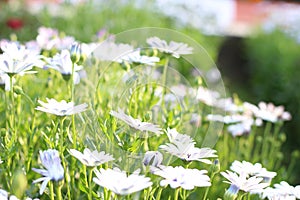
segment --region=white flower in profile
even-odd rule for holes
[[[69,51],[65,49],[66,50],[62,50],[61,53],[57,54],[52,58],[47,59],[48,64],[44,67],[47,68],[51,68],[59,72],[64,76],[71,76],[72,72],[72,63],[71,56]],[[78,84],[80,81],[80,72],[83,68],[83,66],[79,66],[76,64],[74,64],[74,74],[73,78],[74,84]]]
[[[0,72],[1,74],[5,73],[9,75],[13,75],[17,74],[22,75],[31,73],[35,73],[32,69],[35,65],[35,63],[30,61],[31,60],[21,61],[17,61],[12,58],[6,54],[1,54],[0,57]]]
[[[111,155],[107,154],[104,151],[100,152],[96,151],[98,150],[91,151],[91,150],[87,148],[86,147],[82,153],[74,149],[70,149],[70,154],[76,158],[82,163],[87,166],[92,166],[90,167],[98,166],[104,163],[114,160],[114,159]]]
[[[280,184],[274,184],[274,188],[270,187],[266,188],[262,193],[262,198],[266,198],[266,197],[270,200],[290,200],[300,199],[300,185],[296,186],[295,187],[290,185],[286,182],[285,181],[281,181]]]
[[[270,182],[272,178],[273,178],[278,174],[275,172],[267,171],[265,167],[264,169],[260,163],[258,163],[252,164],[252,163],[245,161],[240,162],[240,161],[235,160],[232,164],[230,168],[233,171],[239,174],[246,174],[248,177],[251,176],[261,177],[264,178],[264,182]]]
[[[59,181],[63,179],[64,177],[64,169],[62,165],[61,164],[61,159],[60,159],[58,151],[54,149],[49,149],[44,151],[40,151],[40,158],[42,165],[47,169],[40,169],[32,168],[32,170],[44,176],[44,177],[38,179],[32,182],[34,183],[43,182],[40,188],[40,194],[43,194],[48,182],[51,181]]]
[[[168,143],[164,145],[160,145],[159,147],[164,150],[171,154],[176,156],[181,159],[187,161],[198,161],[203,162],[207,164],[211,164],[212,163],[208,158],[218,157],[215,154],[216,152],[217,151],[209,148],[199,148],[195,147],[195,143],[193,139],[190,136],[178,133],[175,129],[167,129],[167,134],[171,143]]]
[[[210,90],[206,88],[200,86],[197,91],[196,98],[198,100],[201,102],[202,102],[209,106],[214,106],[212,105],[216,104],[217,100],[220,96],[220,94],[218,92]]]
[[[12,195],[9,196],[9,193],[6,191],[2,189],[0,189],[0,200],[18,200],[18,198],[16,196]]]
[[[291,195],[285,192],[286,191],[281,191],[277,189],[269,187],[265,189],[264,189],[260,196],[261,196],[262,199],[265,199],[266,198],[270,200],[296,200],[296,197],[293,195]]]
[[[131,64],[137,63],[138,64],[144,64],[152,66],[156,65],[155,64],[155,63],[160,61],[160,58],[156,57],[151,57],[143,55],[140,54],[140,50],[136,50],[136,51],[130,53],[126,55],[125,55],[118,59],[118,62],[122,63],[123,62]]]
[[[248,118],[238,123],[229,125],[227,128],[228,132],[230,132],[234,137],[243,135],[248,134],[249,134],[253,125],[257,126],[261,126],[262,124],[262,123],[261,119],[255,119],[255,120],[252,118]]]
[[[152,47],[157,49],[162,52],[169,54],[170,54],[176,58],[179,58],[181,54],[182,55],[186,55],[194,53],[193,52],[193,48],[184,43],[180,43],[172,41],[168,44],[166,41],[161,39],[157,37],[151,37],[147,39],[147,43]]]
[[[125,114],[124,111],[119,108],[118,107],[118,112],[112,110],[110,111],[110,115],[123,121],[126,123],[131,127],[138,130],[143,131],[147,131],[152,132],[156,134],[162,134],[162,129],[157,125],[147,122],[142,122],[141,120],[137,119],[134,118],[130,116]]]
[[[186,169],[181,166],[171,167],[173,166],[168,166],[166,167],[161,167],[161,169],[157,168],[152,172],[156,175],[163,177],[164,179],[160,181],[160,185],[163,187],[169,185],[170,185],[170,187],[174,189],[180,187],[186,190],[191,190],[195,188],[196,187],[207,187],[211,186],[210,179],[206,174],[207,172],[206,170],[190,169]]]
[[[269,186],[269,183],[265,183],[263,182],[263,178],[259,177],[253,176],[249,178],[248,177],[246,173],[238,174],[227,170],[226,172],[221,172],[221,174],[229,181],[223,181],[230,184],[230,188],[227,191],[227,193],[231,193],[231,195],[235,195],[240,190],[254,194],[261,193],[261,191],[268,186]]]
[[[34,109],[59,116],[64,116],[76,114],[82,112],[86,110],[88,105],[86,103],[75,106],[73,102],[69,102],[69,103],[64,100],[63,100],[59,102],[54,99],[50,99],[46,98],[47,102],[48,103],[38,100],[38,102],[42,105]]]
[[[291,116],[289,112],[284,111],[284,107],[282,106],[275,107],[273,103],[268,103],[268,104],[264,102],[260,102],[258,105],[258,109],[254,111],[255,116],[264,120],[269,121],[274,123],[278,121],[287,121],[291,119]]]
[[[160,166],[163,160],[163,155],[158,151],[147,151],[145,154],[143,161],[143,164],[146,166],[150,165],[154,167]]]
[[[117,62],[119,58],[133,51],[134,50],[133,46],[126,44],[121,43],[119,44],[114,43],[113,41],[106,40],[101,43],[95,49],[93,53],[95,57],[96,58],[103,61],[112,61]]]
[[[125,171],[121,171],[119,168],[109,169],[105,169],[101,168],[99,172],[96,168],[94,171],[96,175],[97,176],[93,178],[93,181],[97,184],[119,195],[126,195],[137,192],[146,188],[151,187],[152,183],[149,178],[144,176],[145,175],[139,175],[138,171],[135,171],[134,173],[127,176]]]
[[[0,157],[0,164],[4,163],[3,162]]]
[[[245,108],[253,113],[255,117],[263,119],[263,120],[275,123],[279,121],[286,121],[291,120],[291,115],[289,112],[285,111],[283,106],[277,106],[277,107],[272,103],[259,102],[258,107],[252,104],[248,103],[244,103],[244,106]]]

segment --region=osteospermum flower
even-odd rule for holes
[[[84,149],[83,153],[80,152],[74,149],[70,149],[70,154],[76,158],[85,165],[88,166],[92,166],[92,167],[101,165],[101,164],[114,160],[114,159],[111,155],[107,154],[104,151],[100,152],[96,151],[98,150],[91,151],[91,150],[87,148],[85,149]]]
[[[181,166],[171,167],[173,166],[169,166],[165,167],[161,167],[161,169],[155,168],[157,169],[152,172],[156,175],[163,177],[164,179],[160,181],[160,185],[164,187],[165,186],[170,185],[170,187],[174,189],[180,187],[187,190],[191,190],[195,188],[196,187],[207,187],[211,186],[210,179],[206,174],[207,172],[206,170],[190,169],[186,169]]]
[[[37,64],[37,62],[33,60],[27,59],[29,60],[24,60],[18,61],[13,59],[13,58],[6,54],[2,54],[1,56],[0,54],[0,73],[5,73],[9,75],[13,75],[17,74],[22,75],[30,73],[36,73],[31,69],[35,66],[40,65],[40,63]]]
[[[58,31],[58,30],[50,28],[44,27],[40,27],[38,30],[38,34],[36,40],[38,44],[42,49],[49,50],[54,49],[54,48],[59,50],[68,49],[71,45],[71,44],[75,42],[75,41],[74,37],[68,36],[61,37],[61,36]]]
[[[69,102],[69,103],[64,100],[63,100],[59,102],[54,99],[50,99],[46,98],[47,102],[46,104],[45,102],[38,100],[38,102],[42,105],[34,109],[44,112],[52,114],[59,116],[64,116],[76,114],[82,112],[86,110],[88,105],[86,103],[75,106],[73,102]]]
[[[105,61],[112,61],[117,62],[119,58],[133,51],[133,46],[126,44],[120,43],[122,44],[117,44],[111,41],[107,41],[107,40],[99,44],[99,45],[95,50],[93,53],[94,53],[94,56],[100,60]]]
[[[111,110],[109,114],[125,122],[126,123],[131,127],[138,130],[143,131],[147,131],[152,132],[156,134],[162,134],[161,130],[162,130],[159,126],[148,122],[143,122],[138,119],[136,119],[130,116],[125,114],[124,111],[119,108],[118,111],[118,112]]]
[[[214,91],[208,89],[203,87],[199,87],[197,91],[196,99],[206,104],[206,105],[213,106],[215,103],[216,105],[217,100],[220,96],[220,94],[218,92]]]
[[[144,189],[149,187],[153,184],[151,183],[150,178],[143,176],[145,175],[138,175],[137,171],[127,176],[125,171],[121,171],[119,168],[109,169],[104,170],[106,169],[101,168],[100,171],[96,170],[94,171],[96,175],[93,179],[94,182],[99,185],[112,191],[117,194],[122,195],[127,195]]]
[[[54,57],[47,60],[48,64],[47,66],[46,64],[46,68],[51,68],[59,72],[64,76],[66,77],[70,77],[72,73],[72,66],[73,68],[70,52],[67,50],[62,50],[60,54],[56,54]],[[78,84],[80,81],[80,71],[82,71],[83,67],[76,64],[74,64],[74,73],[73,80],[74,84]]]
[[[300,185],[296,186],[295,187],[290,185],[286,182],[285,181],[281,181],[280,184],[276,184],[275,183],[274,188],[269,187],[263,190],[262,195],[263,198],[267,198],[266,197],[270,200],[287,200],[291,199],[295,200],[296,198],[299,199],[300,199]]]
[[[265,188],[269,185],[269,183],[265,183],[263,182],[263,178],[254,176],[249,178],[248,178],[246,173],[240,174],[239,175],[233,172],[227,171],[225,172],[221,172],[221,174],[229,181],[223,181],[230,184],[230,186],[226,193],[228,194],[226,195],[231,195],[233,196],[237,194],[239,190],[241,190],[245,192],[254,193],[259,193]]]
[[[285,111],[283,106],[277,106],[277,107],[272,103],[268,103],[268,104],[264,102],[260,102],[258,105],[258,107],[252,105],[250,108],[248,105],[248,107],[254,114],[257,118],[260,118],[266,121],[273,122],[271,123],[275,123],[278,121],[286,121],[291,120],[291,115],[289,112]]]
[[[160,166],[163,160],[163,155],[158,151],[147,151],[145,154],[143,161],[143,164],[146,166],[150,165],[155,167]]]
[[[144,64],[152,66],[156,65],[155,64],[155,63],[160,61],[160,58],[156,57],[151,57],[143,55],[141,55],[139,50],[138,50],[123,56],[119,59],[118,58],[118,62],[126,62],[131,64],[133,63]]]
[[[190,136],[178,133],[175,129],[168,129],[167,132],[169,139],[171,143],[168,143],[164,145],[160,145],[160,148],[166,151],[171,154],[176,156],[181,159],[187,161],[200,161],[209,164],[213,163],[207,158],[209,158],[218,157],[215,154],[216,152],[217,151],[209,148],[199,148],[195,147],[195,143],[193,139]]]
[[[38,179],[32,182],[34,183],[43,182],[40,188],[40,194],[43,194],[48,182],[51,181],[59,181],[63,179],[64,177],[64,169],[62,165],[61,164],[61,160],[59,156],[59,152],[53,149],[49,149],[45,151],[40,151],[40,159],[42,163],[42,165],[47,169],[40,169],[32,168],[32,170],[44,176],[44,177]]]
[[[252,164],[252,163],[245,161],[240,162],[240,161],[235,160],[232,164],[230,168],[233,171],[239,174],[246,174],[248,177],[251,176],[261,177],[265,179],[264,182],[270,182],[272,178],[273,178],[278,174],[275,172],[267,171],[265,167],[264,169],[260,163],[258,163]]]
[[[185,55],[192,54],[193,48],[184,43],[180,43],[172,41],[168,44],[166,41],[161,39],[157,37],[152,37],[147,39],[147,43],[152,47],[157,49],[162,52],[169,54],[170,54],[176,58],[179,58],[181,54],[182,55]]]

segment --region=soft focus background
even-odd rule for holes
[[[276,105],[284,105],[287,111],[292,113],[293,119],[285,125],[284,131],[287,135],[287,140],[284,147],[285,153],[285,164],[289,165],[291,152],[300,148],[300,32],[300,1],[267,1],[251,0],[247,1],[227,0],[189,0],[185,1],[175,0],[139,0],[135,1],[127,0],[115,1],[89,0],[49,0],[45,1],[31,0],[24,1],[8,0],[0,0],[0,39],[5,38],[16,39],[26,41],[36,38],[38,27],[43,26],[55,28],[84,42],[88,42],[93,37],[106,31],[113,34],[134,28],[147,27],[162,27],[177,30],[193,38],[203,46],[214,60],[222,73],[223,79],[229,93],[236,93],[242,100],[251,102],[256,104],[260,101],[272,102]],[[300,184],[300,170],[296,171],[291,183]]]

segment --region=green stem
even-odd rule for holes
[[[261,158],[267,158],[269,161],[268,156],[269,142],[269,138],[268,138],[270,134],[271,126],[272,126],[271,122],[267,122],[264,132],[263,142],[262,143],[262,147]]]
[[[157,194],[156,199],[156,200],[160,200],[163,188],[161,187],[160,187]]]
[[[10,105],[11,112],[10,121],[12,136],[11,141],[12,139],[12,143],[15,143],[16,138],[17,136],[16,137],[15,126],[15,105],[14,98],[13,81],[13,76],[10,76],[10,96],[11,100]]]
[[[179,193],[180,189],[178,188],[177,188],[174,193],[174,200],[178,200]]]
[[[59,185],[57,185],[56,190],[56,199],[58,200],[62,200],[61,186]]]
[[[88,186],[89,190],[88,199],[91,200],[93,199],[92,192],[93,187],[92,186],[92,177],[94,168],[93,168],[89,170],[89,175],[88,179],[89,183],[88,182],[89,188]]]
[[[165,106],[164,97],[166,93],[166,87],[165,87],[166,85],[167,73],[169,61],[169,59],[170,58],[166,57],[163,71],[162,79],[162,83],[163,91],[161,99],[162,99],[162,107],[164,110]]]
[[[54,187],[52,182],[49,182],[50,186],[50,199],[53,200],[54,200],[54,188],[52,187]]]

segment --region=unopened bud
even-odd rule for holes
[[[227,189],[224,195],[224,200],[235,200],[238,194],[239,189],[236,185],[232,185],[228,188],[230,189]]]
[[[81,57],[81,45],[79,43],[76,43],[72,44],[70,51],[71,59],[71,61],[74,63],[78,63],[80,61]]]
[[[14,92],[18,95],[24,94],[24,93],[21,87],[17,86],[13,86]]]

